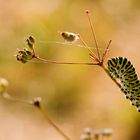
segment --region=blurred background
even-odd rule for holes
[[[112,140],[140,140],[140,135],[139,131],[140,127],[140,113],[138,113],[135,107],[131,106],[129,101],[125,99],[123,94],[100,67],[96,66],[70,65],[60,65],[35,63],[31,62],[26,64],[19,63],[14,56],[16,49],[26,47],[26,39],[29,35],[33,35],[36,39],[36,50],[40,56],[51,60],[66,61],[90,61],[87,50],[86,50],[75,45],[63,45],[55,42],[65,42],[60,35],[60,31],[67,31],[81,34],[90,47],[95,48],[95,43],[93,42],[88,20],[85,14],[85,10],[90,10],[92,19],[94,22],[95,29],[101,52],[102,53],[110,39],[112,40],[108,57],[121,56],[127,57],[134,65],[137,71],[138,75],[140,75],[140,66],[139,62],[140,58],[140,1],[138,0],[85,0],[39,0],[41,1],[33,0],[0,0],[0,76],[6,78],[9,82],[8,92],[17,98],[30,100],[34,97],[39,96],[43,99],[43,105],[50,116],[64,131],[74,139],[80,139],[80,136],[84,128],[89,127],[93,129],[109,128],[113,128],[113,135]],[[33,107],[19,102],[11,102],[0,98],[0,140],[36,140],[40,139],[59,140],[63,139],[46,121],[40,112]]]

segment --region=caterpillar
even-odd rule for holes
[[[133,105],[137,107],[138,112],[140,112],[140,82],[138,78],[137,74],[134,67],[130,61],[126,58],[122,57],[115,57],[108,60],[107,65],[109,73],[111,77],[112,78],[119,81],[120,83],[120,87],[122,92],[125,94],[126,98],[130,100],[132,104]]]

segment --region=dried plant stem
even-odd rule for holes
[[[33,43],[33,49],[32,47],[33,55],[34,56],[36,56],[35,47]]]
[[[93,39],[95,43],[95,45],[97,52],[99,60],[100,60],[99,46],[97,41],[96,36],[94,29],[94,27],[91,21],[91,19],[89,15],[89,11],[87,9],[86,12],[90,25],[93,37]]]
[[[99,59],[98,58],[93,52],[90,48],[89,46],[88,48],[88,46],[81,36],[82,35],[78,35],[81,42],[84,46],[90,53],[91,56],[92,54],[92,58],[96,61],[100,63]]]
[[[40,105],[40,102],[35,102],[31,100],[30,101],[26,100],[24,100],[13,97],[6,92],[3,92],[2,95],[3,98],[7,100],[19,102],[31,105],[33,105],[38,108],[41,113],[45,116],[45,118],[48,122],[61,136],[65,138],[65,140],[71,140],[71,138],[70,138],[60,129],[48,115],[44,108]]]
[[[121,87],[121,85],[113,78],[111,76],[109,72],[105,67],[103,64],[101,65],[100,65],[104,70],[107,74],[113,81],[120,89]]]
[[[102,56],[102,63],[104,61],[106,56],[107,56],[109,49],[110,43],[111,45],[112,40],[110,40]]]
[[[44,116],[50,125],[62,136],[63,136],[65,140],[71,140],[71,138],[70,138],[59,128],[49,116],[42,106],[41,105],[37,105],[39,106],[36,106],[39,110]]]
[[[25,100],[17,98],[16,98],[12,96],[6,92],[3,92],[2,95],[3,98],[10,101],[14,101],[22,103],[29,104],[31,105],[32,103],[32,101]]]
[[[87,65],[98,65],[98,63],[88,62],[65,62],[61,61],[63,62],[59,61],[54,61],[41,58],[37,56],[36,55],[35,59],[44,63],[55,64],[74,64]]]
[[[113,78],[111,76],[109,72],[105,67],[103,63],[99,62],[94,63],[92,62],[64,62],[56,61],[48,60],[41,58],[37,56],[35,56],[36,59],[44,63],[55,64],[73,64],[77,65],[75,64],[84,65],[97,65],[102,67],[103,69],[107,74],[115,83],[120,89],[121,87],[121,85],[117,82],[118,81]],[[107,53],[107,51],[111,42],[111,40],[110,40],[106,50],[104,54],[105,57]],[[91,57],[93,58],[92,54]]]
[[[48,60],[41,58],[37,56],[35,56],[35,60],[36,58],[39,62],[40,61],[44,63],[55,64],[73,64],[77,65],[75,64],[84,65],[97,65],[102,67],[103,69],[107,74],[115,83],[120,89],[121,85],[113,78],[111,76],[109,72],[105,67],[103,63],[97,62],[96,63],[90,62],[64,62],[56,61]],[[112,42],[110,41],[107,47],[108,48],[110,43]],[[107,51],[106,52],[107,54]]]

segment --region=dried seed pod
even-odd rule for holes
[[[34,37],[30,36],[29,36],[26,41],[27,41],[27,45],[28,45],[30,49],[33,49],[34,43],[35,45],[35,41]]]
[[[15,56],[16,56],[17,60],[23,63],[25,63],[32,59],[33,57],[32,51],[31,53],[27,48],[25,48],[21,50],[18,50]]]
[[[92,135],[91,129],[89,128],[85,128],[82,135],[81,135],[80,139],[83,140],[92,140],[93,136]]]
[[[68,42],[72,43],[76,42],[79,38],[77,34],[69,32],[61,32],[62,37]]]
[[[40,107],[40,103],[42,99],[41,97],[36,97],[32,100],[33,104],[37,107]]]

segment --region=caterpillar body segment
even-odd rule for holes
[[[136,106],[139,112],[140,112],[140,82],[137,75],[134,67],[130,61],[126,58],[122,57],[116,57],[109,59],[107,63],[108,67],[108,70],[110,74],[111,77],[116,80],[118,79],[120,82],[121,87],[121,91],[125,94],[126,98],[130,100],[132,104],[132,105]]]

